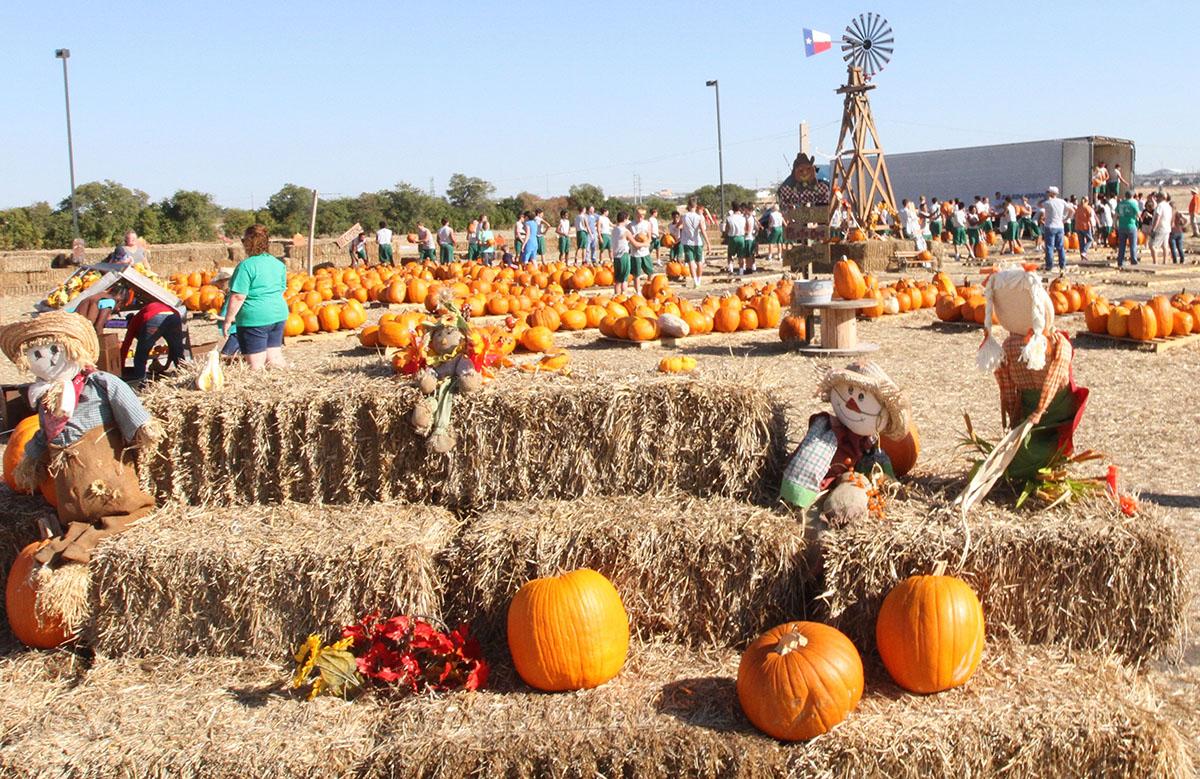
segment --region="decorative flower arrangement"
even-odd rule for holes
[[[292,680],[292,688],[310,687],[309,699],[325,694],[348,698],[365,688],[372,687],[400,695],[415,693],[481,689],[486,683],[490,667],[481,655],[479,644],[464,624],[448,632],[441,631],[422,618],[402,615],[381,619],[378,611],[367,614],[356,623],[342,627],[341,640],[325,645],[317,634],[310,635],[298,648],[295,657],[297,667]]]

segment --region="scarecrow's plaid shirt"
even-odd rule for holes
[[[1068,386],[1070,381],[1073,349],[1065,333],[1056,330],[1050,340],[1047,363],[1043,369],[1035,371],[1028,368],[1020,358],[1020,354],[1026,343],[1026,336],[1010,335],[1003,343],[1004,358],[995,375],[1000,388],[1002,419],[1005,428],[1011,428],[1021,421],[1021,392],[1027,390],[1041,390],[1038,404],[1029,418],[1036,424],[1059,391]]]

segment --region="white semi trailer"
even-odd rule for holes
[[[1132,141],[1102,136],[1081,137],[908,153],[889,154],[886,159],[897,203],[904,198],[915,199],[922,195],[940,198],[960,198],[969,204],[976,195],[992,197],[999,191],[1002,196],[1029,197],[1032,202],[1043,197],[1047,187],[1058,186],[1063,197],[1088,195],[1090,191],[1091,170],[1097,163],[1106,162],[1110,172],[1117,163],[1126,181],[1132,181],[1135,159],[1135,147]]]

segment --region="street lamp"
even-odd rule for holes
[[[721,205],[721,219],[724,219],[726,212],[725,194],[723,172],[723,151],[721,135],[720,107],[719,94],[719,84],[717,79],[706,81],[706,86],[714,87],[715,91],[718,144],[719,174]]]
[[[70,173],[72,218],[74,235],[77,239],[80,235],[76,198],[75,168],[74,170],[70,106],[67,61],[70,56],[70,50],[65,48],[55,50],[55,57],[61,59],[63,65],[64,87],[66,106],[66,114]]]

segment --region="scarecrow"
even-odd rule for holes
[[[132,450],[159,439],[162,428],[145,410],[135,393],[119,377],[96,369],[100,348],[93,323],[76,313],[52,312],[28,321],[12,324],[0,331],[0,348],[18,367],[35,375],[27,396],[39,416],[40,428],[30,441],[14,477],[19,485],[32,490],[48,476],[53,478],[59,517],[66,529],[41,548],[35,556],[37,562],[55,569],[68,563],[86,564],[99,540],[120,532],[153,510],[155,500],[142,490],[131,460]]]
[[[824,496],[821,513],[829,521],[843,523],[867,514],[874,487],[880,476],[894,478],[890,461],[879,445],[879,437],[902,438],[908,430],[909,404],[902,391],[879,366],[872,362],[853,363],[843,369],[829,369],[820,379],[817,395],[832,406],[833,412],[820,412],[810,417],[807,434],[792,456],[784,474],[781,495],[783,501],[800,508],[809,508]]]
[[[455,446],[455,439],[451,431],[451,413],[454,396],[459,393],[477,392],[482,386],[487,368],[495,363],[500,355],[481,335],[471,330],[466,318],[450,297],[441,300],[441,309],[446,312],[436,321],[430,324],[425,335],[414,339],[399,365],[401,373],[414,377],[425,398],[412,409],[411,422],[418,434],[426,437],[430,449],[445,454]]]
[[[1001,475],[1019,484],[1032,479],[1059,454],[1070,455],[1073,451],[1073,436],[1086,405],[1089,390],[1075,385],[1072,367],[1073,349],[1066,333],[1054,329],[1054,305],[1038,274],[1026,266],[1009,266],[994,271],[985,282],[985,338],[977,353],[977,367],[994,374],[1000,390],[1000,413],[1003,427],[1009,431],[979,467],[959,501],[965,511],[991,488]],[[993,338],[993,314],[1008,334],[1002,343]]]

